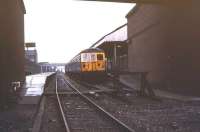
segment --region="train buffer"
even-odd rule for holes
[[[111,72],[107,74],[112,78],[113,82],[113,86],[116,88],[118,88],[119,85],[122,85],[126,87],[130,87],[120,81],[119,76],[122,75],[138,76],[139,76],[140,86],[139,91],[140,95],[145,96],[155,97],[155,94],[149,83],[147,79],[148,72],[138,72],[122,71],[113,71],[115,72]]]

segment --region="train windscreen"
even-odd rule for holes
[[[97,58],[96,53],[82,53],[81,56],[81,62],[92,62],[97,61]]]
[[[97,54],[97,60],[103,60],[103,54]]]

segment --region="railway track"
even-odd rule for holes
[[[71,88],[78,95],[74,96],[70,96],[64,95],[59,94],[59,89],[60,89],[57,85],[58,78],[57,80],[56,78],[56,94],[59,106],[63,121],[65,125],[66,132],[79,131],[102,131],[107,132],[105,131],[112,132],[135,132],[135,130],[131,128],[118,119],[116,118],[110,113],[100,106],[95,102],[85,95],[79,90],[69,81],[65,79],[63,79],[63,83],[65,84],[67,89]]]
[[[57,95],[59,96],[60,100],[61,107],[63,108],[63,114],[69,127],[70,131],[76,132],[80,132],[84,131],[89,132],[97,132],[101,131],[106,132],[106,131],[111,132],[113,131],[118,132],[123,132],[130,131],[122,127],[112,119],[99,110],[95,107],[88,101],[82,97],[79,93],[80,92],[85,96],[86,96],[95,103],[102,107],[105,110],[125,124],[131,128],[138,132],[164,132],[168,131],[175,132],[179,131],[183,132],[194,131],[199,131],[199,123],[200,119],[199,108],[199,102],[183,102],[175,100],[167,99],[163,99],[162,102],[153,100],[145,97],[139,96],[134,93],[127,93],[130,95],[126,95],[126,92],[115,91],[107,92],[106,89],[103,93],[104,88],[99,87],[83,86],[77,82],[66,78],[72,86],[63,78],[65,74],[59,74],[57,79],[53,80],[46,90],[47,94],[45,94],[46,99],[44,116],[43,121],[43,128],[41,132],[54,132],[58,131],[62,132],[66,131],[66,127],[63,124],[63,120],[60,115],[60,110],[58,109],[57,100],[55,92],[55,84],[57,80],[57,83]],[[71,87],[75,87],[79,92],[72,89]],[[127,103],[128,100],[131,103]]]

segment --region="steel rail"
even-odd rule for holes
[[[57,80],[57,76],[56,78],[56,95],[59,106],[62,117],[62,118],[64,122],[66,132],[71,132],[69,126],[65,117],[65,116],[61,103],[60,98],[58,93]]]
[[[79,93],[80,97],[81,96],[88,101],[93,105],[99,109],[100,111],[104,113],[118,124],[129,132],[136,132],[136,131],[125,124],[121,121],[119,120],[115,117],[100,106],[94,102],[89,98],[83,94],[77,89],[66,79],[64,78],[66,77],[63,77],[65,81],[64,83],[69,86],[73,89],[78,93]]]
[[[117,92],[114,90],[90,90],[82,92],[84,94],[91,94],[92,92],[95,93],[106,93]],[[70,92],[58,92],[58,95],[74,95],[79,94],[74,92],[74,91]],[[55,95],[55,92],[47,92],[43,94],[47,96],[50,95]]]

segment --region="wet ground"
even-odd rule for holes
[[[46,81],[47,76],[48,76],[53,73],[45,73],[41,74],[38,74],[26,76],[26,82],[22,88],[20,93],[21,97],[17,96],[16,97],[13,93],[11,100],[12,103],[8,103],[8,106],[5,106],[3,110],[1,111],[0,112],[0,132],[31,132],[32,130],[33,125],[38,106],[38,105],[40,98],[40,97],[43,92],[44,85]],[[19,100],[17,104],[17,99]]]

